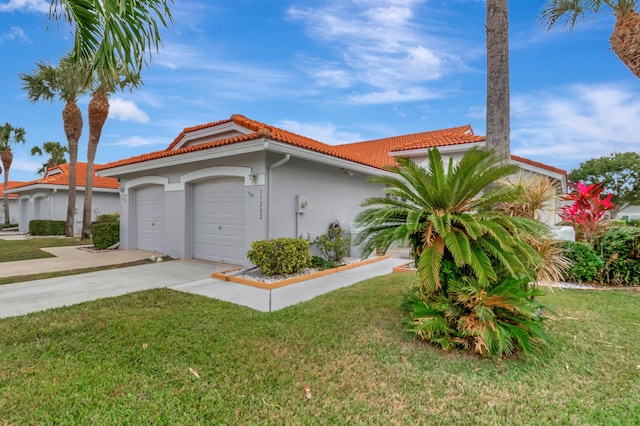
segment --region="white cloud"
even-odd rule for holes
[[[558,88],[552,92],[547,91],[539,93],[517,96],[512,99],[512,153],[537,160],[545,157],[549,164],[572,167],[591,158],[604,156],[614,152],[639,151],[640,144],[640,92],[635,88],[611,84],[589,85],[582,84]]]
[[[31,12],[36,12],[47,13],[50,11],[51,3],[46,0],[11,0],[7,3],[0,3],[0,12],[24,11]]]
[[[117,98],[111,98],[109,101],[109,118],[116,119],[122,121],[133,121],[141,123],[146,123],[150,121],[149,117],[145,112],[138,108],[134,102]]]
[[[150,138],[138,136],[133,136],[122,139],[118,139],[118,142],[108,143],[108,145],[123,146],[131,148],[135,148],[145,146],[159,145],[160,144],[164,145],[168,145],[167,141],[163,139],[161,141],[156,138]]]
[[[320,87],[353,88],[365,88],[364,92],[370,92],[374,94],[348,96],[351,102],[375,103],[424,100],[432,97],[433,90],[415,90],[415,88],[443,78],[447,71],[465,69],[459,56],[451,54],[451,44],[429,34],[425,21],[416,19],[418,9],[424,1],[414,0],[385,1],[381,0],[362,0],[355,2],[332,1],[321,7],[293,7],[288,10],[288,17],[304,24],[307,31],[312,38],[326,42],[328,48],[332,50],[334,60],[313,58],[307,72]],[[416,96],[421,93],[428,96],[424,99]]]
[[[11,178],[11,172],[16,171],[22,171],[27,172],[34,173],[42,166],[42,162],[33,161],[29,161],[22,159],[19,157],[15,156],[15,158],[11,165],[10,172],[10,180]]]
[[[0,34],[0,43],[17,39],[23,40],[29,44],[32,44],[31,40],[28,38],[21,27],[14,27],[16,26],[10,28],[9,32]]]
[[[422,87],[407,87],[400,89],[391,89],[383,91],[374,91],[361,94],[354,94],[349,96],[348,101],[359,104],[383,104],[401,102],[419,101],[440,98],[442,93]]]
[[[276,126],[287,130],[322,142],[327,144],[334,145],[358,141],[362,140],[361,134],[341,130],[331,123],[304,123],[293,120],[281,120]]]

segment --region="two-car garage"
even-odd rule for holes
[[[192,258],[238,265],[244,264],[246,259],[245,238],[245,200],[243,179],[234,177],[222,177],[193,183],[190,188],[192,197],[184,197],[183,212],[190,216],[184,219],[192,222],[192,237],[185,236],[184,245],[191,245],[192,249],[184,251],[194,253]],[[165,239],[169,234],[165,228],[172,225],[166,222],[167,209],[175,209],[179,207],[166,202],[164,185],[148,185],[135,188],[135,205],[136,249],[167,253],[167,243]],[[192,208],[187,208],[186,203],[193,203]]]

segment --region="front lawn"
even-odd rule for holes
[[[553,340],[552,347],[536,354],[533,359],[486,360],[460,353],[446,353],[402,337],[400,330],[399,296],[415,278],[409,274],[398,274],[372,279],[274,313],[261,313],[227,303],[165,289],[149,291],[0,321],[0,424],[311,424],[367,424],[396,425],[419,424],[529,425],[640,424],[640,293],[616,291],[559,291],[545,298],[559,313],[546,324]],[[309,385],[312,398],[306,399],[304,388]]]
[[[31,238],[24,240],[4,240],[0,239],[0,262],[6,262],[55,257],[39,248],[48,247],[70,246],[77,245],[88,244],[91,242],[87,240],[82,241],[77,238],[50,237],[44,238]]]

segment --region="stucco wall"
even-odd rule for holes
[[[350,231],[355,215],[362,210],[361,203],[366,198],[380,195],[381,186],[368,183],[365,174],[355,172],[351,173],[341,168],[323,165],[292,157],[288,162],[272,171],[270,176],[271,196],[269,203],[269,238],[284,237],[304,237],[312,241],[318,236],[327,232],[328,225],[337,220],[346,231]],[[296,200],[307,202],[307,206],[301,209],[301,214],[296,213]],[[269,156],[270,164],[283,156]]]
[[[46,219],[66,221],[68,194],[68,190],[56,190],[46,189],[42,190],[34,189],[35,190],[22,192],[19,197],[15,212],[11,211],[12,215],[18,217],[19,228],[21,232],[28,232],[29,221],[36,219]],[[92,201],[92,221],[95,221],[97,215],[104,214],[110,214],[118,212],[120,207],[119,194],[116,192],[104,192],[94,191]],[[76,195],[74,230],[74,235],[80,235],[82,226],[82,217],[84,205],[84,195],[83,191],[78,191]]]

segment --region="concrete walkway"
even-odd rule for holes
[[[390,258],[375,263],[273,290],[266,290],[210,278],[212,273],[229,269],[228,265],[188,260],[163,262],[13,284],[0,285],[0,318],[15,316],[133,292],[164,287],[226,301],[266,312],[274,311],[307,300],[336,289],[351,285],[367,278],[390,273],[393,267],[406,262],[406,259]],[[81,250],[76,247],[60,247],[48,250],[60,257],[25,261],[0,263],[0,276],[14,276],[123,263],[147,258],[155,253],[135,250],[127,250],[95,253]]]
[[[57,257],[0,263],[0,277],[10,277],[27,275],[41,273],[53,272],[121,264],[147,259],[153,255],[159,255],[157,253],[139,250],[115,250],[94,252],[86,250],[86,247],[76,246],[68,246],[66,247],[60,247],[42,248],[42,250],[50,253]]]

